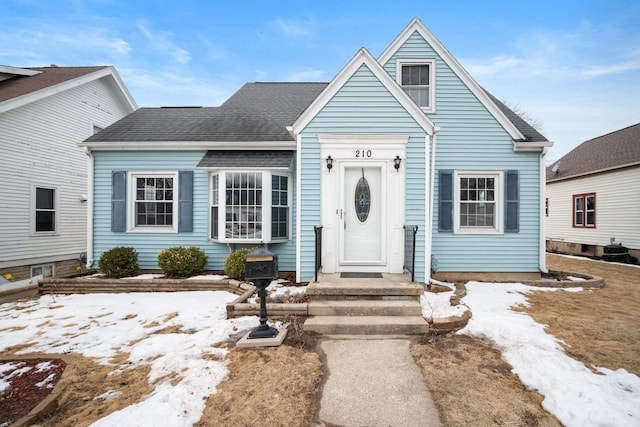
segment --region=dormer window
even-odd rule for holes
[[[421,108],[426,112],[434,112],[434,81],[433,77],[434,67],[434,60],[398,60],[397,80],[406,92],[416,103]]]

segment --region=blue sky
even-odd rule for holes
[[[183,105],[217,106],[247,81],[330,81],[361,47],[366,47],[376,58],[415,16],[419,18],[482,86],[500,99],[521,110],[541,124],[544,135],[555,143],[550,157],[560,157],[585,140],[640,122],[640,4],[637,0],[571,1],[394,1],[214,1],[4,0],[0,13],[0,64],[15,66],[45,66],[114,65],[140,106]]]

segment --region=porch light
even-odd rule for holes
[[[397,155],[394,160],[394,167],[396,170],[397,171],[399,170],[402,159]]]
[[[331,156],[328,156],[326,159],[326,165],[329,172],[331,171],[332,167],[333,160]]]

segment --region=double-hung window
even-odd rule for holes
[[[454,215],[455,231],[461,233],[471,233],[502,232],[502,220],[501,173],[495,172],[457,172],[455,180],[455,195],[456,199]]]
[[[56,188],[37,185],[32,187],[32,223],[31,230],[34,235],[51,235],[57,233],[57,190]]]
[[[176,210],[176,177],[174,173],[165,174],[163,173],[133,173],[131,177],[133,198],[131,207],[132,211],[133,230],[138,231],[176,231],[176,220],[175,216]]]
[[[596,228],[596,193],[590,193],[588,194],[573,195],[573,227],[582,228]]]
[[[434,112],[434,60],[399,60],[397,64],[397,81],[411,98],[415,101],[418,106],[426,112]]]
[[[284,241],[289,240],[290,232],[290,212],[291,198],[289,176],[281,173],[266,171],[221,171],[212,175],[211,182],[211,239],[220,241],[256,243],[261,242]]]

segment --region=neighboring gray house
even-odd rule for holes
[[[105,128],[135,110],[137,106],[115,69],[109,66],[85,67],[36,67],[24,68],[0,66],[0,209],[0,276],[20,280],[41,274],[45,276],[68,275],[85,263],[87,234],[87,201],[92,190],[87,187],[88,165],[87,151],[77,147],[79,143],[100,129]]]
[[[482,89],[419,19],[413,20],[377,59],[362,48],[329,83],[247,83],[220,107],[141,109],[80,144],[92,153],[93,233],[89,235],[89,263],[95,266],[102,253],[120,244],[137,248],[142,268],[157,269],[157,252],[169,246],[196,246],[207,252],[210,269],[221,269],[231,249],[265,242],[278,256],[280,270],[296,272],[298,282],[311,281],[319,264],[323,273],[343,272],[400,273],[411,267],[418,282],[433,276],[455,279],[486,277],[515,279],[538,278],[545,267],[543,208],[545,153],[551,143],[496,99]],[[316,236],[323,243],[316,259]],[[412,230],[416,230],[414,252]]]
[[[629,247],[631,255],[640,258],[640,123],[608,134],[585,141],[570,152],[547,168],[546,203],[546,237],[548,250],[591,256],[602,256],[603,247],[613,242]]]

